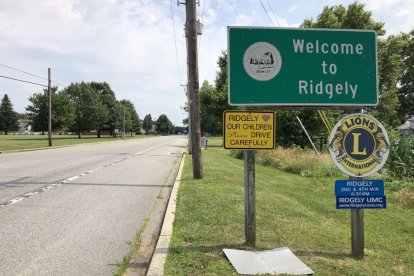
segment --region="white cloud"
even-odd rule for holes
[[[374,13],[378,11],[385,10],[396,5],[399,5],[405,1],[397,0],[367,0],[363,2],[367,3],[366,4],[366,8],[369,10],[373,11]]]
[[[294,3],[288,8],[288,12],[294,12],[300,7],[301,3],[299,1],[298,3]]]
[[[185,98],[177,73],[177,62],[171,18],[170,2],[137,1],[62,1],[30,1],[30,10],[27,1],[15,1],[3,3],[0,21],[1,26],[0,41],[2,41],[0,59],[3,63],[35,73],[45,71],[47,67],[52,67],[52,75],[57,81],[67,83],[85,81],[107,81],[115,91],[118,98],[136,98],[137,111],[143,116],[147,113],[157,113],[156,109],[152,110],[139,99],[151,98],[154,107],[159,106],[177,124],[181,124],[182,117],[179,102],[183,105]],[[183,22],[176,16],[177,45],[182,78],[185,78],[185,41],[182,34]],[[15,106],[20,113],[28,103],[26,99],[39,89],[14,84],[16,90],[23,91],[15,94]],[[30,59],[17,58],[22,50],[29,54]],[[1,71],[10,75],[16,72]],[[7,58],[12,54],[16,58]],[[46,67],[41,69],[36,64]],[[29,78],[24,74],[22,78]],[[131,86],[124,86],[127,82]]]
[[[1,0],[0,5],[0,63],[5,64],[46,77],[48,67],[52,67],[52,78],[59,82],[66,84],[83,81],[107,81],[117,94],[118,99],[132,99],[141,118],[150,112],[154,118],[164,112],[176,124],[181,124],[181,120],[185,117],[181,108],[186,99],[183,88],[179,85],[186,83],[186,44],[184,35],[185,5],[177,7],[175,0],[117,0],[45,0],[41,1],[21,0]],[[270,26],[269,20],[259,1],[210,0],[201,2],[198,13],[201,18],[204,4],[204,33],[200,38],[199,60],[200,84],[206,79],[213,83],[218,69],[217,60],[222,51],[227,49],[227,26],[244,24],[248,26]],[[375,20],[384,22],[388,34],[402,31],[407,32],[414,28],[414,0],[366,0],[367,9],[372,11]],[[306,18],[315,18],[322,12],[324,5],[351,4],[353,0],[335,0],[319,1],[298,1],[271,3],[281,27],[296,27]],[[9,94],[17,111],[24,112],[28,97],[35,92],[39,92],[43,88],[0,79],[0,97],[5,93]],[[43,80],[19,73],[0,66],[0,74],[44,83]],[[174,13],[177,53],[175,48],[171,15],[171,2]]]

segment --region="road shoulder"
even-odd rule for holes
[[[180,162],[177,163],[179,167],[173,169],[175,180],[173,180],[173,185],[172,190],[168,189],[172,186],[165,186],[160,192],[159,198],[169,197],[169,202],[162,200],[154,206],[149,218],[147,226],[142,235],[142,242],[139,250],[135,253],[125,274],[125,276],[139,275],[163,275],[164,266],[168,252],[168,248],[172,232],[176,204],[177,192],[179,187],[182,171],[184,164],[185,157],[183,156]],[[151,234],[161,228],[158,239]]]
[[[172,234],[174,218],[175,218],[176,203],[177,195],[180,183],[185,158],[183,158],[181,162],[180,167],[171,194],[168,204],[164,220],[159,238],[147,273],[148,276],[154,275],[163,275],[164,267],[168,253],[169,244]]]

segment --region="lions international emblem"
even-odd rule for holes
[[[388,157],[390,146],[389,138],[385,129],[381,123],[371,116],[359,113],[346,116],[341,121],[336,124],[331,133],[329,141],[329,149],[332,160],[340,170],[349,175],[359,177],[364,177],[372,174],[378,171],[384,164]]]

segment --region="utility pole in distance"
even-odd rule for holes
[[[52,69],[48,68],[48,139],[49,147],[52,147],[52,124],[51,120],[52,114],[52,98],[51,79],[51,70]]]
[[[188,67],[188,92],[190,96],[190,112],[191,138],[192,154],[193,176],[196,179],[200,179],[203,177],[203,173],[201,157],[201,139],[200,116],[200,100],[199,89],[198,66],[197,41],[196,22],[196,0],[186,0],[186,33],[187,45]]]
[[[125,110],[125,103],[124,101],[123,110],[123,140],[125,140],[125,133],[126,129],[125,124],[126,123],[125,120],[126,120],[125,117],[126,119]]]

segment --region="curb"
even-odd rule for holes
[[[164,267],[168,253],[169,245],[173,229],[173,223],[175,216],[177,194],[180,183],[183,168],[184,164],[185,156],[183,156],[179,169],[170,197],[166,211],[160,234],[146,275],[151,276],[156,276],[163,275]]]

